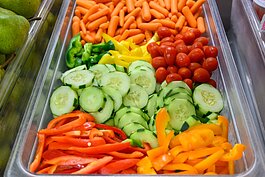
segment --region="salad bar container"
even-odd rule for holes
[[[235,176],[263,176],[265,172],[265,150],[260,128],[258,123],[257,114],[253,112],[248,97],[243,88],[238,70],[229,45],[222,23],[215,0],[208,0],[203,6],[204,17],[206,22],[206,36],[210,38],[210,44],[216,46],[219,51],[218,55],[219,67],[212,77],[216,80],[218,88],[223,96],[224,102],[224,108],[221,113],[229,118],[229,140],[232,144],[239,143],[244,144],[246,148],[242,159],[235,162]],[[72,18],[74,13],[74,9],[76,5],[74,0],[64,0],[61,5],[60,13],[56,17],[57,19],[39,70],[38,76],[34,85],[29,102],[24,115],[22,121],[13,150],[8,163],[4,176],[9,177],[20,177],[25,176],[29,177],[44,176],[35,174],[29,172],[29,166],[35,155],[37,144],[37,134],[38,130],[45,128],[50,120],[53,118],[49,105],[49,100],[54,89],[61,85],[60,77],[67,69],[65,62],[65,54],[72,35],[71,30]],[[236,4],[242,2],[234,1]],[[262,89],[265,87],[260,87],[256,89]],[[263,93],[260,90],[256,93]],[[65,176],[63,175],[52,175],[55,176]],[[250,47],[246,46],[246,51]],[[252,56],[248,59],[254,59]],[[260,84],[264,82],[260,80]],[[23,83],[28,85],[29,83]]]

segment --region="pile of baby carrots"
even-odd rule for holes
[[[102,37],[102,33],[106,33],[112,37],[119,41],[125,40],[129,38],[133,39],[134,43],[141,45],[143,45],[150,40],[154,33],[161,25],[169,28],[174,35],[190,27],[199,29],[203,34],[205,30],[204,18],[200,16],[202,12],[202,4],[207,0],[128,0],[77,0],[76,3],[75,16],[73,17],[72,30],[73,36],[80,33],[82,38],[82,43],[88,42],[95,43],[99,43],[103,41]]]

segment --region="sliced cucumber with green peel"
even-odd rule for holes
[[[85,110],[87,112],[96,112],[103,108],[105,104],[105,98],[104,94],[102,90],[96,87],[86,87],[81,93],[80,97],[79,99],[81,108]]]
[[[113,111],[114,105],[113,101],[108,95],[104,96],[106,97],[106,100],[105,105],[101,111],[93,113],[91,113],[95,118],[96,122],[99,123],[103,123],[107,121],[111,116]]]
[[[110,126],[114,126],[114,120],[115,119],[111,118],[109,119],[105,122],[103,123]]]
[[[105,86],[103,87],[102,88],[103,92],[106,94],[107,94],[113,99],[114,103],[114,111],[116,111],[121,107],[122,103],[122,97],[121,93],[117,90],[111,87]]]
[[[142,108],[146,106],[148,101],[148,95],[144,89],[140,86],[135,84],[131,84],[130,87],[129,93],[128,94],[124,96],[123,100],[123,104],[126,106],[130,106],[140,108]]]
[[[192,93],[191,95],[190,92],[183,88],[178,87],[180,88],[176,88],[168,89],[167,87],[163,89],[164,93],[164,98],[166,98],[178,93],[184,93],[190,96],[191,97],[192,97]]]
[[[193,100],[191,96],[185,93],[177,93],[164,99],[164,103],[165,105],[169,105],[174,99],[186,99],[192,103],[193,103]]]
[[[77,70],[70,73],[64,77],[63,82],[64,84],[69,86],[75,90],[81,89],[89,86],[92,84],[94,77],[94,75],[91,71],[87,70]]]
[[[138,60],[133,62],[129,65],[128,69],[128,73],[131,73],[129,72],[134,71],[140,69],[148,69],[154,73],[155,73],[155,70],[151,64],[145,61],[141,60]]]
[[[115,72],[108,73],[103,75],[101,79],[101,86],[106,86],[111,87],[119,91],[120,92],[122,96],[124,96],[128,93],[130,86],[130,80],[129,76],[125,73],[115,71]]]
[[[53,115],[59,116],[63,114],[71,112],[75,109],[78,104],[78,96],[76,92],[68,86],[59,86],[52,94],[50,100],[50,105],[51,111]]]
[[[145,127],[147,129],[148,127],[146,121],[142,116],[138,114],[133,112],[129,112],[129,113],[124,114],[120,119],[118,123],[118,127],[122,129],[124,127],[129,124],[135,122],[133,123],[138,123]]]
[[[149,130],[154,131],[156,131],[155,121],[156,115],[153,115],[150,119],[148,125],[149,126]]]
[[[152,147],[150,148],[154,148],[158,147],[158,143],[157,139],[155,135],[152,131],[144,129],[138,129],[135,133],[131,134],[130,139],[132,139],[132,140],[137,142],[137,144],[147,143]]]
[[[174,81],[170,82],[169,84],[167,84],[165,88],[167,88],[169,90],[176,88],[182,88],[186,90],[191,96],[192,94],[192,92],[188,85],[184,82],[182,81]]]
[[[195,117],[197,116],[191,116],[187,118],[184,122],[180,130],[182,132],[193,126],[200,124],[200,121]]]
[[[97,64],[92,66],[88,69],[93,72],[95,76],[95,78],[98,84],[101,82],[101,79],[103,75],[110,72],[109,68],[105,65],[103,64]]]
[[[150,96],[146,107],[147,112],[150,117],[152,117],[157,110],[157,94],[154,94]]]
[[[145,129],[145,126],[144,128],[141,124],[133,122],[134,123],[131,123],[123,127],[122,129],[128,137],[133,133],[137,131],[139,129]]]
[[[193,100],[195,104],[198,109],[202,114],[206,114],[210,112],[212,113],[213,112],[218,113],[223,109],[224,105],[222,97],[219,91],[219,90],[208,84],[201,84],[194,89],[193,96]]]
[[[126,71],[125,67],[119,65],[115,65],[115,69],[120,72],[126,72]]]
[[[71,73],[75,71],[86,70],[87,70],[87,66],[85,65],[80,65],[82,66],[78,66],[69,70],[65,71],[62,75],[60,79],[63,83],[64,81],[64,77]]]
[[[124,107],[120,109],[115,113],[114,120],[114,125],[117,126],[118,126],[118,123],[121,117],[125,114],[129,112],[130,112],[128,107]]]
[[[117,70],[116,69],[113,65],[109,64],[105,64],[105,65],[109,70],[109,72],[113,72]]]
[[[185,99],[176,99],[172,101],[167,107],[168,112],[170,116],[170,126],[174,129],[178,131],[182,129],[181,128],[183,124],[190,116],[195,115],[196,115],[195,108],[192,103]]]
[[[155,90],[156,86],[156,79],[154,75],[151,71],[145,70],[135,70],[130,72],[130,80],[132,84],[136,84],[144,88],[148,95],[152,94]]]

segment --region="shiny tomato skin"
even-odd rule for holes
[[[152,58],[159,56],[161,56],[160,52],[160,48],[158,44],[156,42],[152,42],[147,45],[147,50],[150,54]]]
[[[209,39],[205,37],[199,37],[194,40],[196,42],[201,42],[204,46],[207,45],[208,45],[209,41]]]
[[[179,40],[175,40],[174,43],[176,46],[180,44],[185,45],[185,42],[181,39],[177,39]]]
[[[158,83],[162,83],[166,78],[169,73],[168,72],[164,67],[159,67],[156,71],[155,76]]]
[[[170,37],[172,34],[169,28],[165,27],[161,26],[163,27],[159,27],[157,30],[157,33],[160,39],[161,40],[166,37]]]
[[[160,46],[163,45],[174,47],[176,47],[176,44],[175,43],[166,41],[167,42],[162,42],[161,41]]]
[[[201,32],[196,28],[193,28],[189,30],[190,32],[194,33],[196,39],[197,38],[201,36]]]
[[[182,34],[179,34],[175,35],[175,40],[179,40],[179,39],[183,40],[183,35]]]
[[[166,78],[166,82],[169,83],[173,81],[181,81],[182,79],[182,78],[179,74],[175,73],[170,73],[172,74],[168,74]]]
[[[218,49],[216,47],[212,46],[208,46],[204,48],[205,57],[217,57],[218,53]]]
[[[190,59],[188,55],[184,53],[178,53],[176,59],[176,65],[179,67],[188,67],[190,64]]]
[[[167,47],[168,49],[168,46],[166,45],[161,44],[159,47],[159,52],[163,57],[164,55]]]
[[[194,48],[196,49],[191,50],[189,54],[188,55],[190,58],[191,62],[199,62],[203,60],[204,56],[204,52],[199,48]]]
[[[168,66],[171,66],[175,64],[175,60],[176,58],[177,52],[175,48],[176,47],[172,47],[168,46],[165,50],[164,57],[166,62]]]
[[[180,69],[179,67],[178,74],[184,79],[191,78],[192,74],[191,70],[186,67],[181,67]]]
[[[218,62],[216,58],[212,57],[210,57],[206,58],[203,62],[202,67],[209,71],[210,72],[211,72],[217,69],[218,65]]]
[[[178,44],[176,47],[177,54],[178,53],[184,53],[188,54],[189,52],[188,47],[186,45],[182,44]]]
[[[193,81],[191,79],[187,78],[183,80],[190,88],[191,89],[193,89]]]
[[[208,81],[208,85],[209,84],[216,88],[217,85],[215,80],[211,79]]]
[[[168,72],[171,73],[177,73],[178,72],[178,68],[174,65],[170,66],[168,66],[167,69]]]
[[[196,82],[203,83],[207,83],[210,79],[210,74],[206,69],[202,68],[199,68],[195,70],[193,74],[193,81]]]
[[[156,69],[160,67],[165,67],[166,69],[167,65],[166,61],[164,57],[159,56],[152,59],[152,66]]]
[[[192,45],[192,49],[199,48],[203,50],[203,44],[200,42],[194,42]]]
[[[201,68],[202,67],[201,64],[195,62],[191,62],[193,63],[190,63],[189,68],[193,73],[197,68]]]
[[[195,34],[193,32],[189,31],[188,31],[184,33],[183,36],[183,41],[184,41],[186,45],[192,44],[195,39]]]
[[[168,37],[164,37],[161,41],[160,39],[160,43],[167,42],[172,42],[172,44],[175,40],[174,37],[170,36]]]

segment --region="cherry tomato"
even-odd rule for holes
[[[181,81],[182,79],[182,78],[179,74],[175,73],[170,73],[172,74],[168,74],[166,78],[166,82],[169,83],[173,81]]]
[[[217,85],[215,80],[211,79],[208,81],[208,85],[209,84],[216,88]]]
[[[212,57],[208,57],[210,58],[206,58],[203,62],[202,67],[209,71],[210,72],[216,70],[218,66],[218,62],[216,58]]]
[[[182,67],[188,67],[190,64],[190,59],[188,55],[184,53],[178,53],[176,58],[176,62],[177,66]]]
[[[196,28],[193,28],[189,29],[189,31],[194,33],[195,37],[196,38],[197,38],[201,36],[201,32]]]
[[[174,65],[170,66],[168,66],[167,69],[168,72],[171,73],[177,73],[178,72],[178,68]]]
[[[156,79],[158,83],[162,83],[166,78],[169,73],[168,72],[164,67],[160,67],[156,70],[155,77],[156,75]]]
[[[195,42],[200,42],[204,45],[208,45],[209,41],[209,39],[205,37],[199,37],[195,39]]]
[[[191,78],[192,74],[191,70],[186,67],[181,67],[180,69],[179,67],[178,74],[181,75],[181,76],[183,79],[190,78]]]
[[[152,59],[152,66],[156,69],[160,67],[165,67],[166,69],[167,65],[166,61],[164,57],[158,56],[160,57],[156,57]]]
[[[202,67],[201,64],[194,62],[192,63],[190,63],[189,68],[193,73],[197,68],[201,68]]]
[[[188,54],[189,52],[188,47],[186,45],[182,44],[178,44],[176,47],[177,54],[178,53],[184,53]]]
[[[166,37],[170,37],[172,34],[169,28],[165,27],[160,27],[157,29],[157,33],[160,39],[160,40]]]
[[[204,53],[201,49],[197,48],[193,49],[188,55],[190,58],[191,62],[198,62],[202,61],[202,60],[204,57]]]
[[[175,43],[166,41],[167,42],[160,42],[160,46],[163,45],[170,46],[175,48],[176,46],[176,44]]]
[[[216,47],[212,46],[208,46],[204,48],[205,57],[217,57],[218,53],[218,49]]]
[[[193,87],[193,81],[190,79],[187,78],[183,80],[190,88],[191,90]]]
[[[194,42],[192,45],[192,49],[199,48],[203,50],[203,44],[200,42]]]
[[[184,41],[186,45],[191,44],[192,44],[195,39],[195,34],[193,32],[189,31],[188,31],[184,33],[183,36],[183,41]]]
[[[189,52],[193,49],[191,45],[188,45],[187,47]]]
[[[147,45],[147,50],[150,54],[152,58],[159,56],[161,56],[160,52],[160,48],[158,44],[156,42],[152,42]]]
[[[166,48],[169,46],[167,45],[161,44],[159,47],[159,54],[160,52],[162,56],[164,56]]]
[[[168,46],[165,50],[164,57],[167,64],[167,65],[171,66],[175,64],[176,57],[177,53],[175,48],[173,47]]]
[[[179,39],[174,42],[174,43],[177,47],[178,44],[182,44],[185,45],[185,42],[181,39]]]
[[[175,40],[174,37],[170,36],[169,37],[165,37],[161,40],[160,41],[161,43],[166,42],[172,42],[172,44]]]
[[[175,40],[179,40],[179,39],[183,40],[183,35],[182,34],[178,34],[175,36]]]
[[[199,68],[195,70],[193,74],[193,81],[196,82],[205,83],[209,81],[210,79],[210,75],[208,71],[206,69],[202,68]]]

